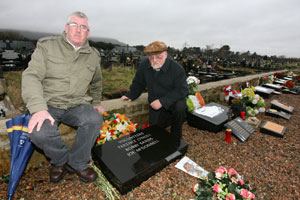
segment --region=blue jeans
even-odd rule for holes
[[[75,107],[69,108],[67,110],[59,109],[54,107],[48,106],[48,111],[55,120],[54,126],[51,125],[49,120],[45,120],[39,132],[36,131],[36,126],[30,136],[31,141],[39,148],[43,150],[45,154],[50,160],[51,164],[57,166],[61,166],[67,163],[75,169],[79,170],[83,170],[87,168],[89,163],[90,159],[91,150],[100,131],[102,124],[102,116],[94,109],[92,105],[86,104],[82,104]],[[58,127],[60,123],[68,125],[77,129],[74,143],[71,149],[69,149],[67,144],[62,140]]]

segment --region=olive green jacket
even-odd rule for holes
[[[66,35],[64,32],[63,35],[59,37],[48,37],[40,39],[28,65],[28,68],[22,73],[22,97],[30,113],[37,112],[43,110],[48,110],[48,105],[58,108],[63,109],[76,106],[80,104],[86,104],[91,103],[95,106],[101,104],[102,84],[102,75],[100,65],[100,56],[97,50],[89,46],[88,40],[77,52],[66,39]],[[90,95],[87,95],[88,91],[90,85]]]

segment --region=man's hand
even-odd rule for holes
[[[103,107],[99,105],[100,106],[94,106],[94,109],[98,111],[99,113],[103,113],[105,111]]]
[[[131,99],[124,95],[119,99],[122,101],[128,100],[126,101],[131,102]]]
[[[158,110],[162,108],[162,105],[158,99],[157,99],[153,101],[150,105],[154,110]]]
[[[40,131],[40,129],[43,123],[46,119],[50,120],[51,125],[54,125],[55,120],[52,117],[48,111],[44,110],[45,111],[40,111],[35,113],[32,115],[28,125],[28,133],[32,133],[33,130],[36,125],[37,125],[37,129],[35,130]]]

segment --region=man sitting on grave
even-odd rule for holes
[[[38,41],[37,46],[32,56],[27,69],[23,72],[22,79],[22,97],[29,111],[32,115],[28,125],[28,130],[32,142],[38,147],[43,150],[53,166],[50,171],[50,181],[57,183],[62,179],[67,171],[71,173],[75,172],[82,181],[87,182],[93,181],[97,178],[97,174],[89,165],[91,150],[95,142],[102,124],[102,120],[101,113],[105,112],[101,105],[102,77],[100,62],[100,55],[98,51],[89,45],[88,38],[90,31],[87,16],[81,12],[74,12],[69,16],[62,36],[42,38]],[[62,123],[77,128],[77,132],[75,137],[75,141],[70,150],[68,146],[62,139],[58,127]],[[88,95],[88,89],[90,86],[90,95]]]
[[[182,136],[182,127],[186,114],[186,97],[188,93],[188,86],[186,82],[186,75],[183,67],[176,63],[172,58],[168,56],[166,44],[160,41],[156,41],[151,43],[144,49],[144,53],[148,55],[148,58],[142,61],[137,71],[130,87],[130,91],[120,98],[122,101],[127,100],[132,101],[138,98],[147,87],[148,93],[148,100],[150,105],[149,118],[149,123],[152,125],[157,125],[163,128],[165,128],[171,125],[171,132],[175,138],[178,145]]]

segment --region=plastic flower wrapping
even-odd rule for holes
[[[133,133],[141,129],[143,129],[149,126],[149,124],[145,124],[141,127],[136,123],[132,122],[129,118],[127,118],[125,114],[121,114],[117,113],[111,114],[104,112],[103,115],[103,121],[102,126],[100,130],[100,132],[96,140],[97,145],[101,145],[109,141],[114,140],[119,138]]]
[[[196,200],[208,199],[215,200],[248,200],[255,199],[255,193],[256,189],[251,189],[249,182],[245,180],[244,176],[239,174],[235,169],[231,168],[228,171],[225,167],[221,166],[215,171],[210,172],[206,177],[200,177],[199,182],[194,185],[193,190],[196,195]]]

